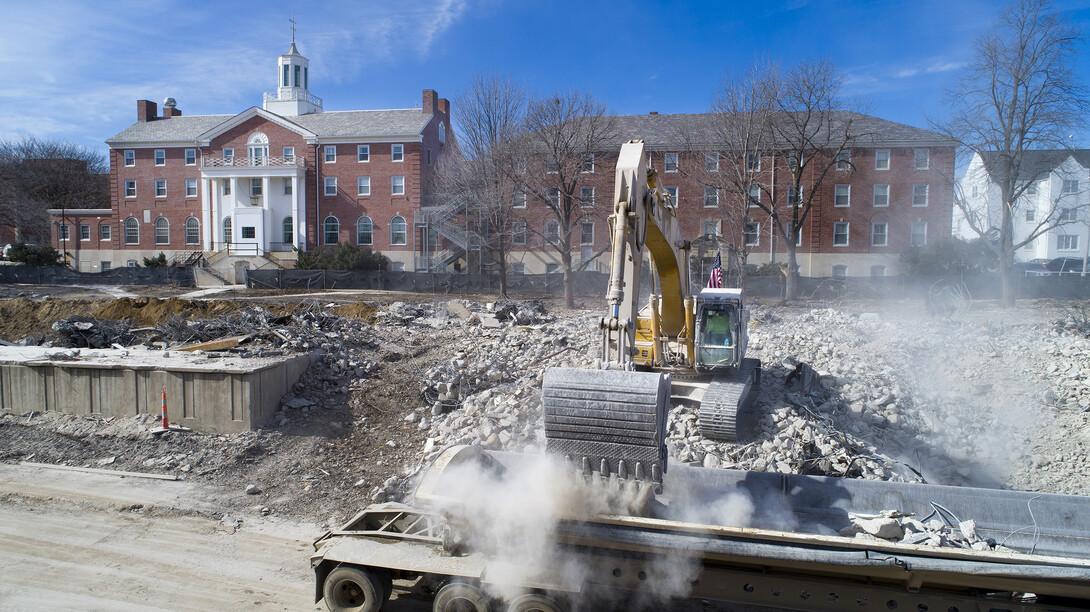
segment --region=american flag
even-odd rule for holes
[[[707,284],[707,288],[722,288],[722,282],[721,253],[717,252],[717,255],[714,261],[713,267]]]

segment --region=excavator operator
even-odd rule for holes
[[[704,328],[704,344],[715,346],[729,346],[732,344],[730,334],[730,321],[728,313],[718,310],[714,310],[709,312]]]

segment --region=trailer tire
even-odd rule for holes
[[[463,582],[451,582],[440,589],[433,601],[432,612],[459,612],[469,609],[479,612],[491,612],[491,607],[488,599],[479,588],[471,584]]]
[[[323,585],[323,595],[328,609],[332,612],[378,612],[387,600],[392,590],[392,584],[388,573],[379,569],[342,565],[330,572]]]
[[[565,612],[565,608],[557,601],[548,595],[537,593],[529,593],[520,596],[511,601],[505,612]]]

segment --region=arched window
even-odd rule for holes
[[[230,217],[226,217],[223,221],[222,227],[223,231],[223,242],[225,247],[229,246],[232,241],[233,234],[232,233],[232,222]]]
[[[134,217],[128,217],[125,222],[125,244],[139,244],[139,221]]]
[[[445,143],[446,132],[446,128],[444,123],[440,121],[439,128],[439,143]]]
[[[169,221],[164,217],[158,217],[154,223],[155,244],[160,245],[164,245],[169,244]]]
[[[290,217],[285,217],[282,223],[282,242],[287,245],[294,245],[294,237],[293,218],[289,216]]]
[[[267,136],[261,132],[254,132],[249,136],[247,144],[250,161],[251,165],[266,165],[269,153],[269,142]]]
[[[357,245],[373,245],[373,223],[369,216],[363,215],[357,221]]]
[[[407,245],[407,231],[406,220],[402,217],[398,215],[392,218],[390,222],[390,245]]]
[[[324,244],[337,244],[339,240],[339,220],[333,215],[326,217],[323,224]]]
[[[200,228],[198,218],[192,217],[187,218],[185,224],[185,244],[200,244]]]

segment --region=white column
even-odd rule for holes
[[[214,198],[212,191],[212,187],[215,183],[208,178],[202,177],[201,181],[202,197],[202,222],[204,230],[202,235],[203,251],[211,251],[215,233],[213,224],[211,221],[215,216],[212,211],[212,202]]]
[[[308,212],[306,203],[308,194],[304,171],[297,177],[297,183],[298,189],[293,192],[297,194],[296,206],[296,235],[297,245],[300,251],[307,252],[307,246],[306,240],[307,230],[306,221]]]
[[[293,225],[293,245],[296,249],[300,247],[300,230],[301,224],[299,210],[299,195],[300,181],[298,175],[291,177],[292,185],[292,205],[291,205]]]

